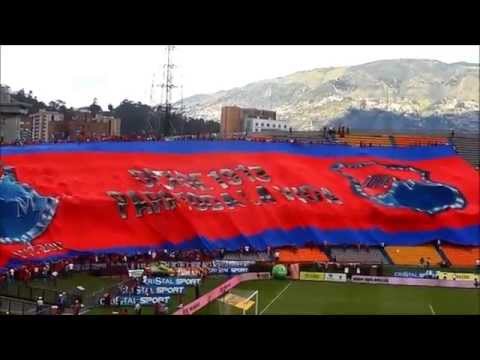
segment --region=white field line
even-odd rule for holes
[[[429,304],[430,309],[432,314],[435,315],[436,315],[436,314],[431,304]]]
[[[289,282],[275,298],[262,310],[259,315],[262,315],[277,299],[289,288],[292,283],[293,282]]]

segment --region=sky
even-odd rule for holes
[[[166,61],[165,46],[110,46],[106,45],[84,46],[11,46],[0,47],[0,83],[11,87],[14,92],[20,89],[31,90],[38,99],[46,102],[59,99],[67,102],[67,106],[79,107],[90,105],[95,97],[104,109],[110,104],[116,106],[125,99],[147,103],[160,103],[163,99],[161,88],[157,86],[152,89],[152,84],[161,84],[163,74],[163,65]],[[404,46],[348,46],[344,45],[332,46],[279,46],[259,45],[251,46],[225,45],[219,46],[183,45],[175,47],[172,58],[175,65],[173,80],[177,87],[173,92],[173,101],[193,95],[210,93],[242,86],[252,82],[288,75],[294,72],[324,67],[349,66],[380,60],[406,58],[439,60],[448,63],[463,61],[479,63],[479,46],[436,46],[426,45]]]

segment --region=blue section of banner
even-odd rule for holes
[[[374,157],[408,161],[427,160],[457,155],[455,151],[451,145],[411,147],[371,147],[363,148],[344,145],[300,144],[282,143],[263,143],[244,141],[179,141],[163,142],[102,142],[80,143],[54,144],[28,145],[20,147],[16,146],[10,146],[0,147],[1,156],[14,155],[22,155],[40,153],[98,152],[139,153],[178,154],[227,153],[231,152],[246,153],[285,153],[291,155],[301,155],[317,157],[345,157],[349,156],[362,157]]]

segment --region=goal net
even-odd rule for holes
[[[258,290],[248,290],[232,289],[217,300],[218,306],[218,313],[221,315],[258,315]]]

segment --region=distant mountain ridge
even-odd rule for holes
[[[367,113],[391,113],[396,121],[402,122],[404,118],[408,118],[408,126],[416,126],[415,118],[422,127],[435,126],[435,121],[420,121],[424,118],[439,119],[441,126],[452,126],[456,129],[468,131],[478,130],[479,102],[479,64],[461,62],[449,64],[434,60],[399,59],[377,61],[355,66],[322,68],[298,72],[282,77],[254,82],[244,86],[209,94],[201,94],[184,99],[183,103],[187,115],[215,120],[219,120],[221,107],[227,105],[234,105],[276,110],[279,118],[288,118],[297,130],[317,129],[327,124],[338,123],[339,119],[348,119],[353,110],[361,110]],[[369,127],[368,120],[363,119],[362,126]],[[381,122],[377,121],[375,127],[381,127]],[[441,121],[444,117],[451,120]]]

